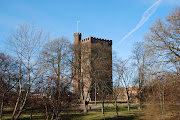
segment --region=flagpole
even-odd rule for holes
[[[77,34],[78,32],[78,23],[81,21],[77,21]]]
[[[77,22],[77,34],[78,32],[78,20]]]

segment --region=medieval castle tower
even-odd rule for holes
[[[112,94],[112,90],[113,86],[112,81],[112,40],[107,40],[93,37],[89,37],[84,39],[81,39],[81,33],[74,33],[74,67],[73,72],[74,76],[73,83],[73,91],[75,94],[79,94],[82,92],[82,88],[84,93],[87,98],[90,98],[90,100],[94,100],[94,95],[99,92],[100,93],[102,92],[108,94]]]

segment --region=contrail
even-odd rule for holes
[[[126,39],[128,37],[135,31],[140,27],[146,22],[148,21],[148,20],[153,14],[156,10],[160,4],[162,0],[159,0],[156,2],[143,13],[141,21],[137,24],[135,28],[126,35],[119,43],[120,43]]]

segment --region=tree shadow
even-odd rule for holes
[[[104,110],[105,112],[109,112],[116,111],[115,108],[116,107],[105,107]],[[119,113],[121,111],[128,111],[128,106],[124,106],[122,107],[123,106],[119,107],[118,108]],[[130,106],[130,110],[138,110],[138,106]],[[101,108],[95,108],[97,109],[88,110],[90,111],[94,111],[101,112]]]
[[[86,115],[87,114],[63,114],[60,116],[60,120],[72,120],[74,118],[78,118],[79,116],[79,118]],[[36,120],[44,120],[47,118],[44,116],[33,116],[33,118],[31,119]],[[27,117],[21,117],[17,120],[30,120],[30,118],[26,116]],[[12,120],[10,119],[5,119],[8,120]],[[51,117],[52,116],[48,117],[51,118]]]
[[[111,118],[113,117],[109,118],[104,118],[107,120],[138,120],[136,119],[141,120],[143,120],[138,117],[142,116],[142,114],[134,113],[136,114],[129,113],[129,114],[121,116],[115,117]],[[103,120],[105,119],[100,119]]]
[[[35,116],[31,119],[35,120],[33,119],[40,120],[44,120],[46,118],[43,116]],[[17,120],[32,120],[28,117],[29,118],[26,117],[22,117]],[[8,120],[13,120],[11,119],[5,119]]]
[[[138,118],[138,116],[134,115],[130,115],[128,116],[120,116],[112,118],[104,118],[107,120],[133,120]],[[103,120],[105,119],[100,119]],[[142,119],[137,119],[140,120]]]
[[[84,114],[80,113],[82,114],[65,114],[61,115],[61,120],[72,120],[74,118],[79,118],[88,114]]]

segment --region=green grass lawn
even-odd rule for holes
[[[45,115],[46,114],[40,113],[34,113],[33,115],[33,119],[42,120],[44,120],[46,118]],[[30,120],[30,114],[26,113],[25,113],[21,114],[21,115],[19,119],[20,120]],[[11,120],[12,118],[12,114],[6,114],[3,116],[3,120]]]
[[[123,111],[118,113],[119,115],[120,116],[116,117],[116,113],[114,112],[105,112],[104,116],[101,112],[96,112],[92,111],[88,113],[89,114],[79,116],[73,117],[70,119],[68,120],[104,120],[104,118],[107,120],[120,120],[118,119],[125,120],[139,120],[139,113],[137,112],[127,112]],[[67,118],[63,119],[65,120]]]
[[[127,105],[125,104],[119,104],[118,107],[118,117],[116,117],[115,108],[115,106],[111,104],[106,104],[105,110],[105,114],[103,115],[101,112],[101,107],[99,108],[88,111],[88,113],[86,114],[81,111],[77,111],[65,113],[62,114],[62,120],[104,120],[104,117],[107,120],[120,120],[118,119],[125,120],[139,120],[141,115],[143,114],[138,111],[138,105],[136,104],[132,104],[131,106],[131,110],[129,113],[127,110]],[[33,119],[42,120],[46,119],[45,118],[45,114],[44,113],[40,113],[34,112],[33,115]],[[28,112],[24,113],[20,116],[20,120],[29,120],[30,116],[29,112],[27,111]],[[3,117],[4,120],[10,120],[11,118],[11,114],[5,114]]]
[[[89,111],[87,114],[82,114],[82,116],[77,116],[70,119],[73,120],[104,120],[104,117],[107,120],[120,120],[118,119],[125,120],[137,120],[141,119],[139,118],[142,114],[138,111],[138,106],[137,104],[131,105],[131,111],[129,112],[128,113],[127,109],[128,111],[127,106],[126,104],[122,104],[118,106],[118,117],[116,117],[115,106],[111,104],[107,104],[109,105],[105,107],[105,112],[104,116],[101,112],[101,108],[98,108],[94,110]]]

